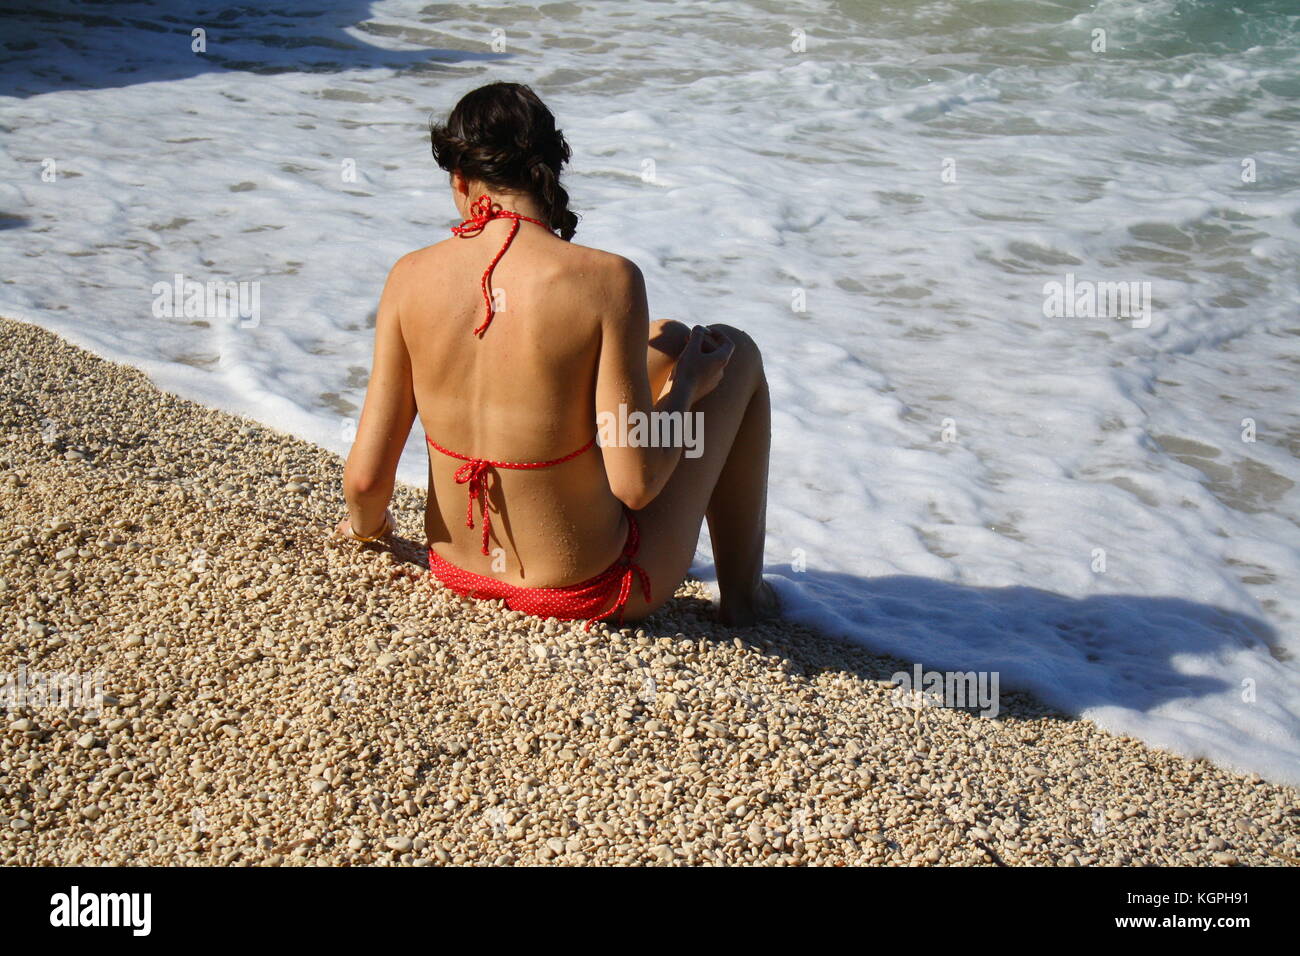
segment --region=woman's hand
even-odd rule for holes
[[[335,534],[346,539],[363,543],[368,543],[372,541],[381,539],[393,531],[396,526],[390,510],[385,509],[384,522],[380,531],[368,540],[357,535],[352,528],[350,518],[344,518],[335,529]]]
[[[715,389],[722,380],[725,368],[734,350],[734,343],[722,332],[695,325],[682,352],[676,362],[671,376],[673,385],[681,382],[683,386],[689,388],[689,405],[692,406]]]

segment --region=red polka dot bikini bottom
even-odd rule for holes
[[[431,574],[446,587],[459,595],[476,599],[503,600],[509,609],[535,616],[573,620],[587,618],[586,630],[594,623],[616,613],[621,626],[626,604],[635,580],[639,580],[646,600],[651,600],[649,575],[635,560],[639,547],[639,528],[633,513],[627,509],[628,535],[624,548],[618,559],[602,572],[580,583],[564,587],[524,588],[486,576],[464,570],[446,561],[429,548],[428,559]]]

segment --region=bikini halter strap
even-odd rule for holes
[[[467,238],[479,234],[488,222],[497,219],[512,219],[509,233],[500,249],[487,267],[482,277],[481,283],[486,309],[486,313],[483,321],[472,333],[481,337],[495,316],[490,288],[491,275],[495,267],[510,246],[518,230],[520,221],[532,222],[550,230],[550,226],[540,220],[511,211],[504,210],[485,193],[470,205],[470,217],[450,230],[456,237]]]

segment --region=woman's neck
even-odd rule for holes
[[[476,189],[471,189],[465,199],[465,208],[461,211],[467,215],[469,206],[482,195],[487,195],[491,201],[503,211],[512,212],[535,219],[545,221],[545,217],[539,203],[529,194],[500,192],[484,187]]]

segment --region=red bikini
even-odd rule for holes
[[[573,620],[587,618],[586,628],[618,611],[620,625],[634,579],[639,579],[646,601],[651,599],[649,575],[634,560],[639,548],[639,529],[633,513],[625,508],[629,529],[623,552],[613,564],[593,577],[572,586],[546,588],[524,588],[458,568],[428,549],[430,572],[451,591],[466,597],[505,601],[507,607],[530,615]],[[489,555],[490,515],[488,499],[489,475],[495,469],[532,470],[555,466],[576,458],[596,444],[595,436],[580,448],[560,458],[539,462],[494,461],[463,455],[443,447],[426,435],[427,443],[433,450],[465,462],[455,473],[455,482],[468,486],[467,528],[474,528],[474,503],[478,500],[482,527],[482,554]],[[541,221],[499,207],[485,194],[470,205],[471,218],[451,230],[458,237],[476,236],[491,219],[513,219],[507,238],[484,272],[481,283],[486,307],[485,319],[472,333],[481,337],[495,316],[490,289],[491,273],[513,241],[522,220],[545,226]]]

